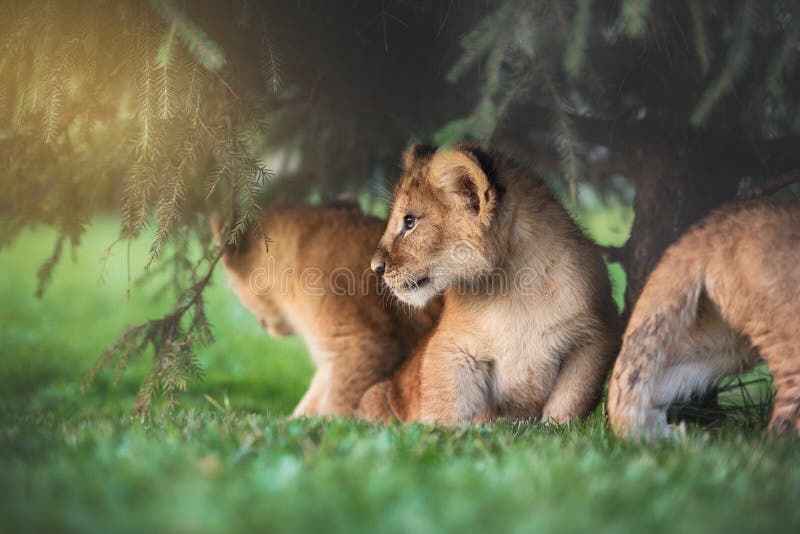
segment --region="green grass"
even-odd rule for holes
[[[105,286],[96,285],[103,250],[113,239],[117,227],[107,221],[92,226],[74,264],[69,258],[57,267],[52,285],[42,300],[33,299],[38,265],[47,257],[53,236],[49,231],[28,232],[0,257],[0,531],[193,532],[269,531],[404,532],[473,531],[584,531],[630,532],[697,531],[720,532],[796,530],[800,525],[800,447],[795,440],[778,440],[728,427],[707,434],[690,427],[685,440],[646,447],[617,440],[610,434],[600,411],[587,421],[567,427],[507,424],[462,430],[431,429],[416,425],[380,427],[344,419],[288,421],[285,417],[302,394],[312,369],[299,340],[270,340],[228,291],[220,275],[208,294],[208,310],[218,341],[199,355],[208,375],[204,383],[192,384],[175,412],[144,422],[132,417],[134,395],[149,362],[145,358],[129,370],[116,386],[108,373],[85,395],[79,393],[80,382],[92,362],[126,325],[157,316],[169,307],[169,298],[153,299],[151,289],[134,286],[130,304],[125,304],[124,246],[115,251]],[[135,243],[133,258],[143,258],[147,242]]]

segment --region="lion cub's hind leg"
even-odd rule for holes
[[[777,360],[782,363],[775,365],[770,364],[770,369],[773,375],[773,383],[777,393],[770,422],[768,427],[770,431],[780,434],[793,434],[800,435],[800,369],[798,365],[800,361],[800,345],[796,340],[793,345],[783,345],[772,347],[764,353],[770,363],[776,359],[770,357],[785,350],[785,357]],[[769,352],[769,357],[765,354]]]
[[[779,434],[791,434],[800,435],[800,333],[783,330],[778,330],[770,333],[759,345],[762,356],[766,361],[773,376],[773,385],[776,391],[776,396],[771,418],[768,427],[769,431]]]
[[[798,293],[800,286],[800,266],[797,261],[800,242],[800,232],[796,224],[791,227],[790,238],[783,241],[777,238],[771,243],[768,251],[764,251],[760,256],[761,261],[744,264],[742,270],[747,273],[744,285],[746,298],[728,303],[732,313],[732,321],[744,332],[748,334],[766,362],[772,375],[776,395],[768,430],[778,434],[792,434],[800,436],[800,328],[800,299]]]

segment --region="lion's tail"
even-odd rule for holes
[[[614,368],[608,394],[607,411],[612,429],[619,435],[628,436],[657,437],[666,433],[666,407],[653,397],[654,389],[662,376],[673,343],[685,334],[696,320],[699,300],[704,288],[704,267],[702,263],[673,256],[665,256],[650,276],[634,309],[624,336],[621,351]]]

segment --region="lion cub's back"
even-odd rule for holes
[[[776,308],[782,304],[800,310],[800,203],[762,200],[735,204],[717,211],[694,228],[682,245],[681,253],[705,255],[697,260],[705,263],[706,289],[735,323],[752,314],[753,308]]]
[[[369,270],[369,263],[372,253],[382,234],[385,222],[375,217],[364,214],[354,209],[336,208],[296,207],[276,210],[267,214],[263,219],[264,231],[270,240],[270,252],[275,251],[276,257],[281,256],[292,262],[294,266],[315,267],[326,273],[336,269],[350,269],[360,275]]]

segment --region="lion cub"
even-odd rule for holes
[[[360,398],[368,387],[387,377],[410,352],[419,339],[433,327],[438,311],[434,304],[426,310],[411,312],[382,291],[376,276],[370,271],[368,261],[375,243],[382,233],[384,222],[351,209],[299,207],[273,211],[263,216],[262,225],[270,240],[267,252],[260,237],[250,234],[238,248],[225,247],[223,262],[232,289],[244,306],[251,310],[272,335],[278,337],[295,334],[303,337],[317,369],[308,390],[292,415],[348,415],[353,413]],[[220,221],[212,222],[215,233],[220,234]]]
[[[445,300],[440,322],[393,378],[372,387],[363,398],[358,412],[367,418],[417,420],[454,425],[498,418],[568,420],[585,416],[596,406],[619,343],[618,313],[612,299],[608,271],[595,245],[582,232],[544,183],[500,154],[470,143],[449,150],[413,145],[405,152],[405,171],[396,187],[390,218],[371,265],[400,300],[420,308],[442,293]]]
[[[622,349],[610,382],[607,409],[612,429],[620,435],[655,437],[667,435],[666,410],[671,403],[701,391],[727,375],[748,371],[763,356],[773,374],[777,395],[769,427],[772,431],[800,433],[800,203],[780,203],[762,200],[734,205],[719,209],[697,224],[667,250],[650,276],[635,306],[625,333]]]

